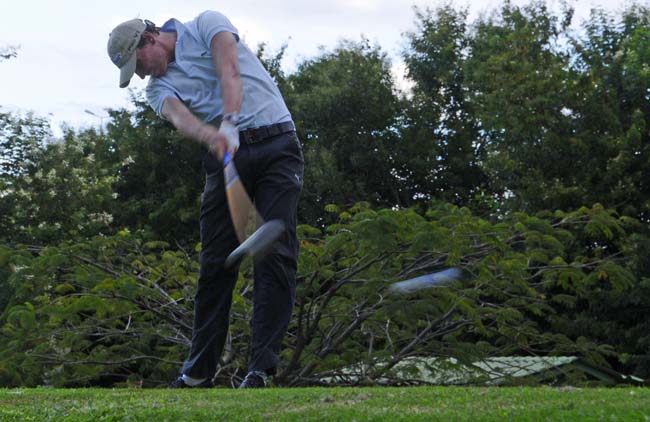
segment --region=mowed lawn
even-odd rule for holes
[[[0,421],[196,421],[263,421],[300,421],[313,420],[336,421],[396,420],[407,421],[505,421],[509,420],[538,421],[650,421],[650,388],[509,388],[419,387],[381,388],[272,388],[264,390],[235,390],[218,388],[207,390],[127,389],[0,389]]]

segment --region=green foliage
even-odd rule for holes
[[[577,334],[572,317],[595,318],[585,303],[592,303],[594,291],[605,292],[612,298],[624,298],[638,282],[624,262],[615,259],[615,247],[626,243],[629,236],[625,223],[600,206],[564,214],[562,219],[516,214],[511,220],[493,224],[472,215],[467,209],[442,204],[431,206],[424,217],[411,209],[374,211],[363,206],[347,211],[352,217],[327,228],[326,235],[319,240],[313,231],[309,240],[303,239],[299,266],[303,282],[299,286],[297,315],[291,326],[289,365],[280,376],[281,380],[295,385],[317,382],[323,376],[336,376],[343,366],[362,361],[368,365],[360,379],[370,382],[386,375],[393,365],[411,355],[453,356],[460,359],[513,354],[581,354],[602,364],[615,351],[590,339],[601,336],[596,325]],[[439,270],[449,266],[463,268],[464,278],[449,288],[430,289],[402,297],[388,294],[386,289],[392,282]],[[611,251],[576,247],[583,240],[589,242],[609,242]],[[388,368],[376,364],[389,362]]]
[[[288,89],[287,84],[286,75],[282,68],[282,62],[286,50],[288,46],[286,43],[275,53],[271,53],[267,52],[267,45],[264,43],[259,44],[255,55],[259,58],[265,68],[273,78],[281,92],[284,92]]]
[[[110,231],[113,220],[114,197],[113,186],[120,176],[97,160],[97,152],[103,139],[93,130],[78,135],[68,130],[62,140],[53,140],[45,121],[31,117],[18,119],[8,115],[2,115],[3,128],[0,137],[0,148],[5,158],[0,176],[1,205],[0,224],[0,239],[5,242],[20,242],[41,244],[79,237],[84,237]]]
[[[574,74],[570,65],[572,57],[560,46],[568,40],[572,9],[563,10],[560,16],[553,15],[543,2],[532,2],[522,8],[505,1],[497,14],[478,20],[471,44],[472,53],[465,62],[467,85],[476,118],[480,121],[482,131],[480,143],[485,146],[486,153],[484,167],[494,190],[504,195],[508,192],[515,195],[501,197],[514,209],[535,210],[575,207],[577,203],[567,202],[567,198],[574,199],[580,194],[573,187],[575,164],[582,152],[573,148],[571,126],[573,119],[570,110],[574,93],[570,91]]]
[[[297,304],[285,351],[286,364],[277,378],[279,383],[294,385],[320,383],[322,378],[335,376],[342,367],[362,362],[367,365],[362,381],[371,383],[391,375],[391,369],[404,358],[415,355],[453,356],[462,361],[497,355],[579,354],[602,364],[616,351],[605,346],[598,325],[584,325],[595,318],[593,303],[621,301],[631,289],[639,288],[637,279],[617,256],[617,249],[628,241],[628,225],[600,206],[564,214],[561,219],[517,213],[511,220],[493,224],[472,215],[468,209],[445,204],[432,204],[424,216],[413,210],[372,209],[366,202],[341,211],[339,221],[323,230],[300,225],[301,247]],[[1,249],[0,270],[8,276],[5,282],[14,292],[1,317],[0,352],[4,365],[0,382],[4,385],[49,385],[61,386],[108,385],[134,378],[152,386],[172,377],[184,356],[191,333],[191,315],[197,267],[194,257],[163,242],[147,240],[139,234],[122,233],[114,236],[99,236],[83,242],[67,242],[45,248],[20,246]],[[245,263],[236,289],[232,313],[232,335],[223,359],[220,380],[225,383],[245,368],[249,337],[248,322],[252,308],[250,263]],[[439,270],[453,265],[462,269],[465,277],[446,288],[434,288],[407,295],[388,294],[390,283]],[[581,241],[609,247],[576,247]]]
[[[16,290],[14,296],[2,315],[3,324],[0,336],[5,340],[0,350],[5,365],[1,383],[5,385],[28,385],[47,384],[63,386],[108,385],[129,378],[166,379],[173,374],[185,351],[191,324],[191,301],[197,268],[194,259],[179,251],[172,251],[162,242],[144,242],[138,237],[117,235],[113,237],[96,237],[86,242],[63,243],[57,247],[37,248],[17,247],[12,251],[5,251],[7,257],[4,266],[11,274],[6,282]]]
[[[205,152],[197,143],[183,139],[168,124],[157,118],[141,99],[134,97],[135,112],[120,110],[110,111],[111,119],[106,131],[87,130],[79,133],[67,130],[61,140],[51,140],[45,120],[30,117],[17,118],[7,114],[0,114],[0,148],[3,158],[0,162],[0,238],[6,242],[25,242],[41,244],[64,239],[85,238],[101,233],[111,233],[120,228],[144,229],[161,239],[182,245],[195,244],[198,238],[198,208],[203,181],[201,161]]]
[[[499,354],[578,354],[646,378],[650,376],[650,258],[650,197],[649,106],[650,11],[634,4],[614,16],[596,8],[578,33],[572,30],[573,11],[566,7],[557,14],[537,0],[521,6],[506,1],[493,11],[469,23],[467,10],[449,6],[415,11],[415,30],[407,35],[403,54],[412,90],[398,93],[386,53],[366,40],[348,41],[303,62],[289,75],[280,68],[286,46],[270,55],[262,44],[257,52],[285,96],[299,131],[306,160],[305,185],[299,210],[301,248],[297,307],[285,353],[286,365],[278,380],[286,384],[312,384],[352,363],[363,361],[363,382],[373,383],[405,358],[415,354],[453,356],[461,360]],[[53,139],[44,118],[0,113],[0,385],[110,385],[134,378],[155,386],[175,374],[189,339],[196,264],[203,147],[182,137],[148,108],[140,93],[133,93],[132,109],[108,110],[110,121],[102,130],[65,131],[62,139]],[[245,262],[234,299],[232,333],[219,381],[238,377],[245,364],[251,308],[251,263]],[[465,277],[450,287],[399,297],[387,294],[389,283],[452,266],[462,268]]]
[[[136,111],[132,113],[126,110],[111,111],[112,121],[108,126],[107,139],[112,140],[107,152],[107,160],[117,167],[121,178],[114,185],[118,205],[115,212],[116,227],[143,228],[153,233],[156,238],[183,245],[194,245],[198,240],[198,223],[200,196],[204,182],[202,159],[206,153],[205,149],[196,142],[184,138],[167,122],[157,117],[140,96],[134,95],[132,99]]]
[[[473,115],[469,102],[464,64],[470,39],[466,22],[467,10],[455,10],[450,6],[444,6],[435,10],[416,10],[417,31],[407,34],[409,44],[403,53],[407,69],[407,75],[413,83],[412,96],[404,109],[404,122],[400,127],[401,135],[393,159],[397,178],[404,191],[402,197],[407,205],[418,199],[432,199],[443,200],[460,205],[467,205],[486,183],[484,172],[480,167],[484,146],[476,143],[479,136],[479,123]]]
[[[328,222],[322,212],[324,205],[331,203],[351,206],[355,203],[364,200],[386,205],[400,203],[401,199],[391,174],[391,151],[395,142],[393,129],[398,116],[399,106],[387,56],[379,47],[371,46],[367,39],[359,42],[344,41],[332,52],[323,51],[320,56],[303,62],[296,73],[288,76],[283,91],[286,100],[298,129],[298,134],[303,144],[306,165],[305,170],[305,185],[310,187],[303,192],[299,214],[302,220],[316,225]]]

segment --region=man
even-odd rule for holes
[[[239,244],[231,219],[225,193],[222,158],[227,150],[231,152],[243,183],[264,221],[281,219],[287,227],[271,253],[254,262],[254,300],[251,353],[248,373],[239,388],[265,387],[266,377],[275,373],[282,341],[287,329],[294,303],[298,247],[296,232],[297,205],[303,177],[303,157],[291,116],[277,87],[258,59],[240,39],[236,29],[224,15],[208,10],[186,24],[172,18],[159,28],[149,21],[136,19],[119,24],[109,36],[108,53],[111,60],[120,70],[120,87],[126,87],[134,73],[142,78],[149,77],[146,93],[148,102],[157,114],[171,122],[181,133],[205,145],[209,151],[204,160],[206,183],[202,198],[200,225],[202,247],[191,347],[188,357],[181,370],[181,376],[171,384],[171,388],[210,387],[228,333],[229,315],[238,268],[224,269],[224,260]]]

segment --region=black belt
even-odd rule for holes
[[[279,135],[290,132],[295,131],[295,127],[293,122],[289,121],[256,128],[247,129],[240,132],[240,143],[245,144],[254,144]]]

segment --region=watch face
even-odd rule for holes
[[[238,125],[239,123],[239,115],[235,113],[227,113],[223,116],[223,120],[226,121],[227,121],[235,125]]]

